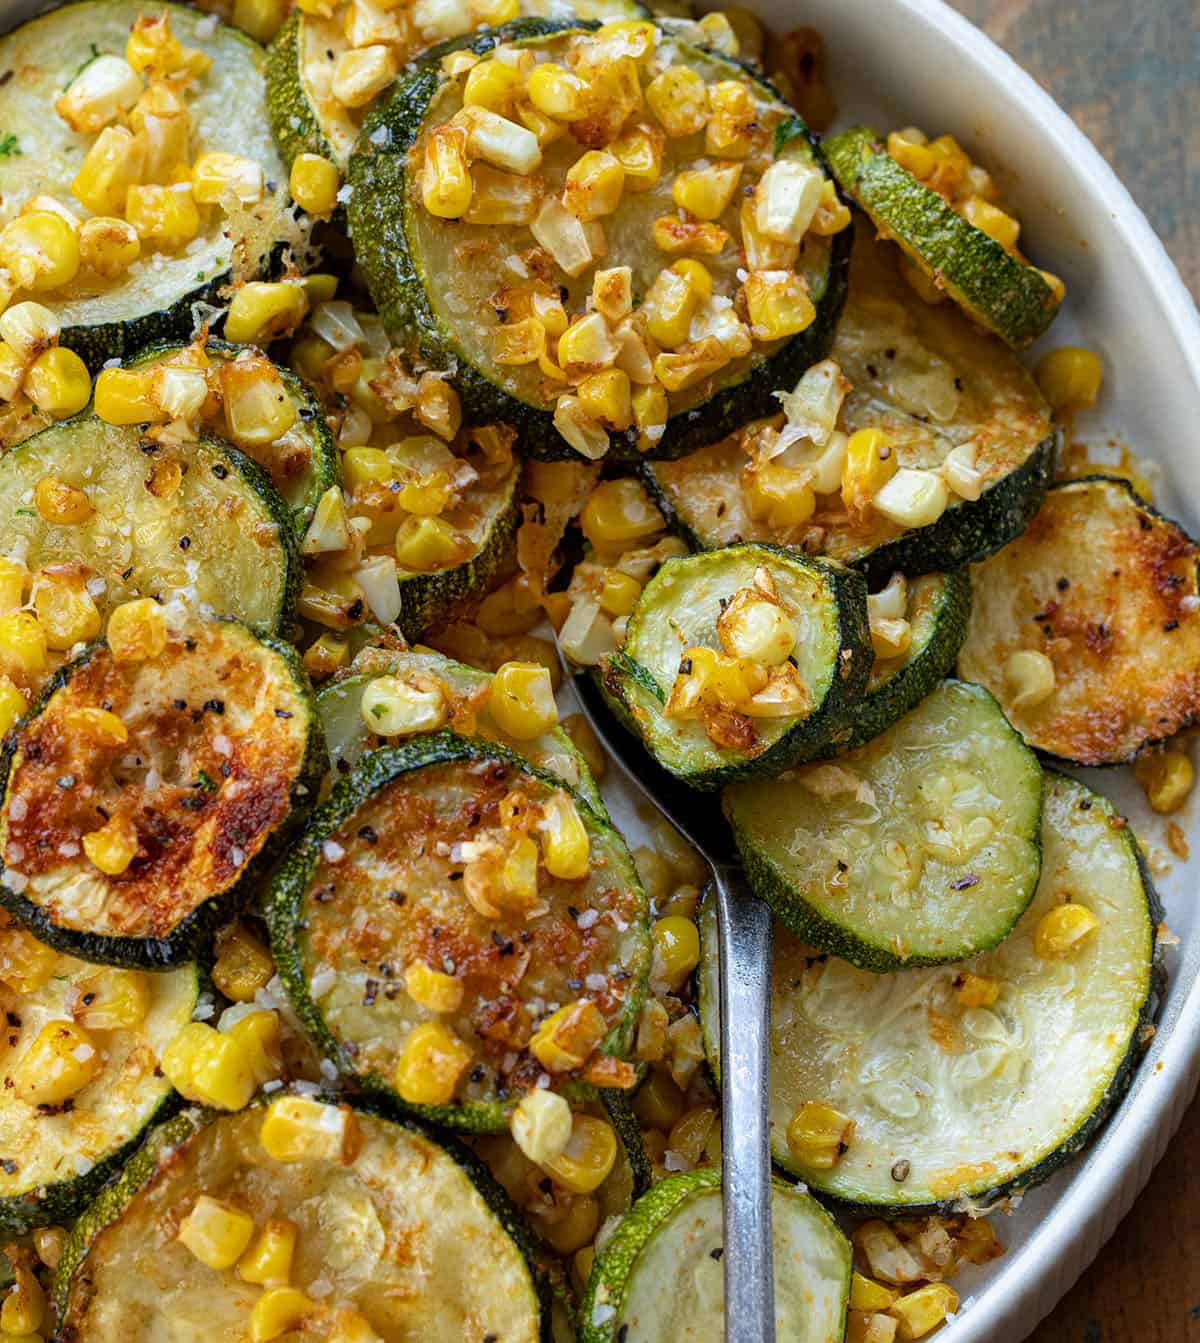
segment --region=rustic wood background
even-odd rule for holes
[[[1200,297],[1200,3],[1196,0],[950,0],[1020,62],[1057,99],[1113,165],[1165,243],[1194,296]],[[1200,1169],[1190,1156],[1200,1145],[1200,1100],[1194,1106],[1138,1203],[1084,1277],[1032,1336],[1029,1343],[1200,1343]]]

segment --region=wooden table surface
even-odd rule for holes
[[[1110,161],[1165,243],[1194,296],[1200,297],[1200,5],[1194,0],[950,0],[1020,62],[1053,95]],[[1200,1167],[1191,1161],[1200,1142],[1200,1101],[1195,1103],[1139,1202],[1083,1278],[1032,1336],[1029,1343],[1200,1343]]]

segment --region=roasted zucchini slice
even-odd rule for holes
[[[726,790],[724,803],[750,884],[795,935],[862,968],[880,971],[958,960],[997,945],[1010,931],[1035,894],[1040,870],[1041,768],[986,689],[948,680],[884,733],[838,761],[796,769],[783,778],[747,782]]]
[[[0,1101],[0,1139],[5,1159],[0,1167],[0,1227],[9,1233],[71,1220],[81,1212],[98,1189],[120,1169],[154,1122],[166,1116],[177,1100],[171,1086],[158,1069],[158,1060],[173,1036],[191,1020],[200,993],[200,977],[194,964],[160,975],[98,967],[51,950],[5,914],[0,916],[0,1000],[6,1024],[5,1086]],[[63,1067],[55,1070],[56,1042],[69,1051]]]
[[[1155,957],[1156,928],[1163,914],[1132,831],[1103,797],[1070,777],[1048,774],[1042,827],[1043,873],[1036,896],[1011,935],[992,952],[954,965],[877,976],[820,954],[780,929],[775,941],[772,1008],[772,1150],[775,1160],[813,1188],[864,1209],[903,1212],[977,1208],[1037,1184],[1083,1148],[1126,1091],[1141,1055],[1163,983]],[[796,1109],[812,1100],[830,1105],[856,1123],[847,1150],[826,1169],[796,1158],[785,1138]],[[718,1040],[715,917],[707,911],[701,994],[709,1048]]]
[[[693,787],[710,789],[740,778],[773,776],[797,760],[813,757],[841,738],[865,688],[872,660],[866,613],[866,592],[860,576],[837,565],[755,544],[668,560],[646,586],[629,621],[626,642],[600,670],[602,688],[617,713],[663,767]]]
[[[881,138],[867,127],[853,127],[831,138],[825,143],[830,165],[843,190],[866,212],[881,237],[894,241],[937,290],[950,296],[971,318],[1017,349],[1027,346],[1046,330],[1062,302],[1061,284],[1044,273],[974,223],[944,195],[931,188],[893,158]]]
[[[73,193],[73,184],[97,134],[76,132],[56,109],[56,101],[91,61],[104,56],[124,56],[132,25],[140,18],[156,19],[165,14],[176,39],[211,58],[211,66],[193,78],[182,94],[191,123],[186,171],[202,153],[224,151],[252,159],[262,167],[262,201],[234,217],[219,207],[203,207],[198,237],[170,250],[143,243],[143,257],[112,278],[85,267],[64,287],[35,295],[59,316],[62,343],[76,350],[94,372],[108,359],[127,356],[157,341],[189,340],[196,324],[194,304],[221,304],[220,291],[230,283],[234,261],[242,278],[265,265],[274,246],[290,234],[284,211],[286,176],[272,139],[266,113],[263,50],[245,35],[187,6],[169,3],[143,4],[138,0],[82,0],[31,20],[0,40],[0,106],[0,124],[20,149],[5,161],[0,225],[17,215],[27,202],[40,195],[50,196],[82,217],[90,213]],[[151,135],[174,136],[175,109],[167,119],[148,107]],[[160,174],[146,180],[174,181]]]
[[[466,132],[451,118],[475,115],[463,104],[466,73],[449,73],[440,47],[415,64],[368,117],[350,162],[349,220],[360,263],[392,337],[413,357],[438,368],[454,367],[468,416],[517,426],[526,452],[542,458],[677,456],[713,440],[722,425],[773,410],[774,393],[827,351],[844,297],[850,219],[825,174],[818,145],[776,92],[734,61],[659,33],[656,50],[640,37],[520,19],[470,44],[487,61],[498,42],[586,76],[595,104],[541,151],[532,132],[514,125],[527,158],[487,151],[517,172],[476,163],[470,200],[428,208],[435,182],[423,163]],[[800,241],[747,240],[742,218],[754,220],[757,183],[765,197],[803,181],[809,206],[820,197],[820,208],[770,225],[779,235],[792,228]],[[709,116],[700,84],[724,90],[731,110]],[[613,271],[607,297],[590,307],[596,276]],[[645,318],[661,353],[653,360],[638,324]],[[737,318],[732,299],[746,294],[751,325]],[[576,398],[571,386],[594,374],[606,375]],[[631,377],[639,391],[640,421],[628,406]],[[682,215],[673,193],[694,204],[700,216]]]
[[[504,1128],[511,1105],[540,1081],[575,1091],[594,1082],[632,1086],[634,1069],[622,1062],[643,998],[650,956],[645,897],[623,839],[560,781],[501,746],[442,733],[365,755],[335,789],[274,883],[269,915],[275,958],[292,1003],[311,1036],[341,1070],[368,1088],[399,1099],[442,1123],[483,1132]],[[423,1064],[430,1041],[429,1010],[436,1005],[442,1069]]]
[[[276,365],[276,369],[296,410],[295,425],[282,436],[266,446],[243,449],[268,475],[291,512],[297,528],[302,531],[311,517],[318,500],[338,479],[338,454],[321,405],[305,383],[288,368]],[[162,344],[143,352],[126,366],[140,368],[166,362],[188,347]],[[204,353],[214,366],[227,363],[247,348],[210,338],[204,346]]]
[[[1049,409],[1027,371],[1008,352],[949,307],[931,307],[916,296],[898,274],[894,256],[859,227],[851,267],[850,293],[830,356],[853,386],[841,409],[844,431],[877,428],[885,433],[900,466],[944,472],[951,453],[970,444],[979,495],[972,501],[954,494],[938,521],[908,529],[871,508],[850,514],[839,493],[817,494],[815,512],[805,522],[779,524],[778,515],[754,516],[746,473],[758,424],[715,441],[680,462],[645,464],[646,483],[674,525],[696,546],[708,548],[743,540],[768,541],[835,558],[864,572],[873,587],[884,584],[895,570],[911,575],[949,570],[991,554],[1020,533],[1039,505],[1053,470],[1055,438]]]
[[[333,680],[318,691],[317,703],[333,768],[344,775],[364,753],[390,741],[369,726],[362,710],[363,693],[378,676],[397,678],[426,693],[433,693],[441,702],[441,713],[431,714],[429,732],[446,725],[465,736],[479,735],[483,719],[483,736],[499,741],[578,791],[599,815],[606,814],[598,787],[578,749],[560,726],[530,741],[508,737],[488,719],[487,710],[493,675],[431,651],[415,650],[402,652],[368,646],[357,655],[348,675]]]
[[[295,1230],[289,1287],[307,1298],[303,1334],[315,1338],[398,1338],[408,1333],[437,1343],[491,1337],[510,1343],[551,1343],[549,1288],[518,1215],[498,1185],[460,1144],[358,1101],[284,1094],[232,1115],[188,1109],[163,1125],[74,1227],[56,1273],[54,1295],[60,1333],[80,1343],[152,1343],[163,1338],[249,1339],[256,1307],[271,1292],[232,1270],[217,1273],[189,1249],[181,1227],[206,1198],[253,1222],[255,1236],[273,1221]]]
[[[154,652],[150,630],[138,648],[124,636],[120,657],[104,642],[93,645],[51,679],[40,701],[7,740],[0,770],[4,791],[0,815],[0,901],[50,946],[89,961],[159,969],[189,959],[201,937],[230,915],[279,848],[288,828],[315,800],[325,754],[311,689],[292,647],[256,636],[236,622],[223,621],[164,631],[161,651]]]
[[[1130,759],[1145,745],[1167,738],[1194,720],[1200,710],[1200,606],[1196,543],[1177,525],[1142,501],[1125,480],[1100,476],[1056,485],[1025,533],[989,560],[971,569],[974,609],[959,664],[963,675],[979,681],[996,695],[1013,724],[1035,748],[1081,765],[1117,764]]]
[[[667,1177],[641,1198],[621,1221],[596,1257],[581,1309],[580,1343],[615,1343],[686,1338],[691,1343],[718,1343],[724,1331],[723,1232],[720,1174],[713,1170],[696,1170]],[[771,1191],[772,1236],[775,1271],[775,1313],[778,1336],[792,1343],[840,1343],[843,1337],[851,1273],[851,1247],[830,1215],[807,1193],[776,1178]]]
[[[47,428],[0,457],[0,530],[10,551],[35,575],[44,570],[79,579],[105,620],[114,606],[147,595],[171,604],[176,599],[194,611],[230,615],[272,633],[290,624],[300,578],[300,560],[290,512],[262,469],[242,453],[219,440],[207,438],[165,446],[142,440],[136,428],[111,426],[88,414]],[[61,482],[83,492],[92,511],[84,522],[49,521],[36,506],[38,485],[45,480]]]

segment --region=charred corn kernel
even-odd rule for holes
[[[289,181],[290,195],[302,209],[313,215],[327,215],[332,213],[337,203],[337,195],[340,185],[337,167],[329,160],[319,155],[307,153],[297,156],[292,165]],[[334,297],[331,292],[326,298]]]
[[[163,1073],[179,1093],[190,1100],[219,1109],[233,1111],[241,1109],[248,1103],[255,1090],[255,1077],[246,1050],[231,1034],[222,1033],[202,1022],[192,1021],[176,1034],[163,1052],[160,1063]]]
[[[273,442],[291,429],[296,419],[296,406],[274,364],[263,356],[255,355],[241,357],[220,367],[220,377],[226,426],[230,436],[239,445],[251,447],[264,446]]]
[[[256,1087],[260,1087],[280,1076],[283,1070],[281,1046],[281,1027],[277,1013],[271,1010],[261,1009],[242,1015],[229,1026],[222,1024],[221,1030],[232,1038],[242,1049]]]
[[[0,979],[13,992],[22,996],[34,993],[50,981],[58,965],[58,954],[40,942],[24,928],[15,924],[0,930]]]
[[[420,1024],[411,1031],[406,1041],[396,1070],[395,1081],[396,1090],[404,1101],[411,1104],[444,1105],[452,1101],[462,1077],[473,1061],[473,1050],[448,1027],[438,1022]]]
[[[246,1249],[254,1233],[254,1221],[250,1215],[232,1205],[205,1195],[200,1195],[179,1227],[178,1238],[200,1262],[215,1270],[223,1270],[233,1266]]]
[[[733,356],[726,349],[722,342],[715,337],[706,337],[700,341],[687,343],[672,351],[661,353],[654,358],[653,369],[655,377],[668,392],[684,390],[702,381],[728,364]]]
[[[855,1271],[852,1274],[849,1300],[850,1309],[869,1312],[885,1311],[900,1295],[898,1291],[873,1280]]]
[[[578,396],[583,409],[592,418],[602,422],[610,429],[621,433],[633,424],[632,391],[629,377],[623,370],[612,368],[594,374],[584,379],[578,387]]]
[[[267,1343],[300,1328],[306,1319],[323,1308],[298,1289],[287,1286],[267,1287],[255,1302],[250,1314],[249,1335],[250,1343]]]
[[[590,870],[590,843],[587,831],[573,800],[565,793],[556,793],[544,804],[540,823],[542,858],[547,870],[553,877],[566,880],[577,880],[587,876]]]
[[[464,557],[463,541],[448,522],[439,517],[414,517],[405,521],[397,531],[395,539],[395,551],[397,562],[405,569],[426,572],[448,567],[461,561]]]
[[[856,1122],[828,1105],[820,1102],[803,1102],[794,1112],[787,1128],[786,1139],[789,1150],[797,1161],[814,1169],[832,1169],[848,1148]]]
[[[559,1185],[576,1194],[587,1195],[593,1193],[612,1171],[617,1155],[617,1138],[612,1126],[602,1119],[584,1114],[576,1114],[573,1119],[571,1136],[564,1150],[556,1157],[544,1163],[544,1167]]]
[[[20,357],[6,342],[0,341],[0,401],[15,401],[20,395],[27,367],[27,361]]]
[[[1183,751],[1172,748],[1159,753],[1144,755],[1137,760],[1134,767],[1135,777],[1142,788],[1152,809],[1158,814],[1169,814],[1178,810],[1190,794],[1195,784],[1195,773],[1190,759]]]
[[[46,669],[47,640],[36,618],[31,612],[21,610],[0,617],[0,667],[4,673],[21,681],[28,681],[38,676]]]
[[[477,106],[464,106],[452,119],[450,125],[463,127],[467,133],[467,154],[505,171],[523,175],[533,172],[541,163],[541,148],[536,135],[524,126],[485,108]]]
[[[283,1096],[270,1103],[260,1129],[260,1142],[273,1159],[286,1162],[315,1160],[344,1163],[353,1159],[358,1141],[358,1133],[352,1112],[328,1103],[301,1096]]]
[[[1058,412],[1082,410],[1094,405],[1100,392],[1102,381],[1102,368],[1099,358],[1091,351],[1081,347],[1063,347],[1049,352],[1040,359],[1036,371],[1036,379],[1043,394],[1054,410]]]
[[[674,138],[690,135],[703,130],[708,118],[707,88],[703,80],[696,72],[685,66],[671,66],[655,77],[645,89],[646,102],[668,136]]]
[[[496,888],[491,894],[491,898],[501,911],[507,910],[513,913],[525,913],[536,903],[538,888],[538,869],[539,853],[535,842],[527,835],[520,835],[509,848],[500,867]]]
[[[538,1027],[529,1046],[531,1051],[550,1073],[570,1071],[582,1067],[607,1032],[607,1024],[603,1015],[592,1001],[582,999],[563,1007],[544,1019]]]
[[[1003,986],[1002,981],[965,971],[959,978],[961,982],[956,981],[958,1002],[968,1008],[991,1007],[997,1000]]]
[[[1057,906],[1042,916],[1035,928],[1034,935],[1034,949],[1042,959],[1064,959],[1078,951],[1099,927],[1099,920],[1090,909],[1080,903],[1068,902]]]
[[[666,522],[640,482],[630,477],[621,477],[601,483],[591,491],[580,515],[580,521],[585,537],[595,546],[630,546],[636,542],[643,542],[664,529]]]
[[[447,378],[431,373],[426,373],[419,379],[414,415],[421,424],[448,443],[457,435],[462,422],[461,402],[457,391]]]
[[[1016,247],[1020,231],[1020,223],[1004,211],[979,196],[970,196],[961,210],[966,220],[1002,246],[1005,250],[1012,252]]]
[[[406,986],[410,997],[420,1006],[437,1013],[452,1013],[461,1007],[464,995],[464,987],[462,981],[454,976],[432,968],[422,961],[412,961],[405,970]]]
[[[678,991],[694,970],[699,961],[700,951],[698,931],[694,921],[677,916],[668,916],[657,921],[653,927],[653,956],[651,979],[672,993]]]
[[[0,335],[16,357],[24,364],[32,361],[41,353],[56,344],[60,331],[58,319],[50,310],[33,300],[27,300],[10,307],[0,314]]]
[[[1054,693],[1056,682],[1054,663],[1040,650],[1017,650],[1009,656],[1004,667],[1005,682],[1012,696],[1011,707],[1015,709],[1033,708],[1049,699]]]
[[[117,746],[125,744],[129,738],[128,730],[123,720],[113,712],[100,707],[87,706],[67,710],[66,721],[72,733],[84,741],[97,746]]]
[[[756,588],[744,588],[737,591],[721,612],[717,621],[717,632],[721,646],[728,655],[772,666],[785,662],[795,650],[798,634],[796,623],[781,604]]]
[[[60,1225],[36,1229],[32,1236],[35,1250],[42,1264],[52,1271],[56,1268],[61,1257],[67,1238],[66,1229]]]
[[[78,236],[81,264],[95,273],[106,278],[114,278],[124,273],[140,256],[141,246],[136,230],[124,220],[115,217],[97,216],[82,222]]]
[[[55,100],[55,110],[77,133],[88,135],[96,134],[135,104],[143,89],[143,82],[131,65],[121,57],[106,53],[89,62],[75,78],[65,92]]]
[[[334,67],[331,89],[334,98],[345,106],[351,108],[363,107],[394,80],[398,69],[394,55],[389,47],[381,44],[373,44],[362,48],[346,50],[338,56]]]
[[[127,61],[139,74],[149,71],[157,75],[180,73],[199,75],[211,66],[211,58],[201,51],[185,47],[171,31],[168,17],[165,12],[159,17],[140,16],[132,26],[125,53]]]
[[[958,1294],[949,1284],[935,1281],[901,1297],[890,1306],[888,1313],[898,1320],[897,1338],[907,1341],[923,1338],[946,1320],[947,1316],[957,1310],[959,1302]]]
[[[652,225],[653,242],[659,250],[672,255],[716,255],[722,252],[730,242],[730,234],[716,223],[691,220],[678,215],[657,218]]]
[[[466,155],[467,136],[464,128],[452,126],[442,126],[434,129],[427,138],[421,180],[422,198],[425,208],[436,217],[454,219],[464,215],[472,203],[473,186]]]
[[[644,297],[643,308],[649,333],[656,343],[673,350],[687,341],[692,318],[705,297],[702,284],[695,273],[682,272],[672,268],[661,270]]]
[[[683,1114],[685,1105],[683,1093],[665,1072],[651,1071],[633,1098],[632,1107],[641,1124],[668,1133]]]
[[[7,675],[0,673],[0,736],[6,734],[19,720],[24,714],[28,703],[26,695],[19,689]]]
[[[295,1224],[283,1218],[270,1218],[241,1256],[237,1265],[237,1273],[242,1280],[250,1283],[270,1286],[286,1284],[290,1276],[297,1234]]]
[[[588,414],[578,397],[565,394],[557,399],[553,420],[556,429],[562,438],[580,455],[590,460],[597,460],[605,455],[609,446],[609,434],[601,423]]]
[[[222,151],[213,151],[199,156],[192,168],[191,181],[194,199],[200,204],[219,204],[229,195],[246,204],[256,203],[262,198],[264,186],[262,167],[256,160]]]
[[[351,658],[348,638],[330,633],[325,633],[320,636],[306,649],[302,659],[306,670],[311,678],[318,680],[328,677],[349,664]]]
[[[747,277],[743,288],[753,336],[762,341],[777,340],[804,330],[815,320],[815,311],[803,276],[790,271],[754,271]]]
[[[57,421],[76,414],[83,409],[91,398],[91,379],[86,366],[74,351],[61,347],[55,347],[40,354],[26,373],[24,388],[26,394],[38,409]]]
[[[77,1095],[99,1075],[104,1066],[101,1052],[87,1032],[73,1021],[55,1020],[44,1025],[35,1039],[18,1059],[12,1070],[12,1079],[17,1097],[31,1106],[57,1106]]]
[[[362,446],[349,449],[342,456],[343,480],[351,493],[361,488],[374,484],[388,484],[394,479],[394,468],[391,458],[382,449]]]
[[[624,171],[619,161],[605,150],[588,150],[567,170],[563,199],[568,210],[582,221],[595,220],[615,212],[620,202],[624,185]]]
[[[23,606],[25,593],[29,581],[29,574],[24,565],[9,559],[0,557],[0,614],[9,614]]]
[[[230,1000],[236,1002],[250,1002],[274,975],[274,966],[269,952],[263,943],[246,924],[239,922],[220,938],[212,975],[215,987]]]
[[[976,467],[976,447],[972,441],[954,447],[944,460],[942,469],[947,485],[958,497],[971,501],[977,500],[982,494],[986,481],[985,475]]]
[[[717,220],[730,205],[742,174],[742,164],[735,162],[723,162],[699,169],[687,170],[678,174],[672,184],[672,197],[678,206],[701,220]]]
[[[942,476],[934,471],[900,467],[875,495],[872,502],[875,509],[897,525],[913,528],[928,526],[937,521],[945,511],[949,503],[948,489]]]
[[[605,571],[598,598],[602,610],[613,616],[627,616],[631,614],[642,592],[642,585],[632,576],[610,568]]]
[[[82,845],[86,856],[99,870],[110,876],[120,875],[129,867],[137,853],[138,843],[137,831],[130,818],[123,816],[114,816],[98,829],[83,836]]]
[[[165,250],[173,250],[183,246],[199,234],[200,218],[190,182],[168,186],[134,184],[129,186],[125,216],[142,241],[148,241]]]
[[[510,1120],[510,1132],[519,1149],[533,1162],[542,1165],[560,1155],[566,1149],[572,1134],[573,1120],[570,1105],[563,1097],[547,1089],[539,1087],[525,1093],[513,1111]]]
[[[588,89],[586,82],[570,71],[553,62],[545,62],[537,65],[529,75],[528,96],[534,107],[546,116],[562,122],[578,121],[586,114]]]
[[[35,504],[40,515],[47,523],[64,526],[81,524],[93,517],[94,509],[85,492],[54,476],[45,476],[38,481],[34,493]]]
[[[619,162],[625,174],[624,189],[632,193],[647,191],[657,183],[661,176],[665,141],[661,131],[649,126],[637,125],[624,130],[619,137],[608,145],[608,150]]]
[[[554,728],[558,719],[551,676],[547,668],[531,662],[506,662],[498,669],[493,677],[491,697],[488,702],[488,712],[497,727],[505,734],[519,741],[531,740]]]
[[[524,86],[524,76],[519,69],[500,60],[493,58],[480,61],[468,71],[463,90],[463,104],[481,107],[500,114],[507,114]]]
[[[434,731],[446,723],[448,715],[448,704],[440,682],[430,678],[420,682],[396,676],[380,676],[371,680],[364,689],[360,705],[361,719],[374,734],[387,737],[399,737]]]
[[[545,1219],[541,1226],[541,1235],[558,1254],[571,1254],[594,1241],[600,1218],[600,1206],[596,1199],[585,1195],[572,1199],[563,1215],[556,1220]]]
[[[632,396],[632,408],[636,425],[639,431],[638,447],[643,451],[647,451],[657,443],[664,433],[669,415],[669,401],[665,390],[660,384],[653,383],[636,388]]]
[[[75,278],[80,266],[79,245],[75,230],[58,214],[47,211],[38,211],[11,219],[0,232],[0,265],[9,271],[17,288],[33,292],[40,292],[61,288]]]
[[[13,1267],[14,1282],[0,1306],[0,1330],[6,1338],[18,1343],[23,1339],[28,1343],[29,1337],[42,1328],[47,1316],[47,1300],[45,1292],[31,1268],[17,1262]]]
[[[32,596],[35,614],[50,649],[65,650],[79,642],[91,640],[100,634],[103,622],[96,604],[87,590],[82,579],[73,575],[62,575],[44,569],[35,577]]]
[[[164,413],[152,397],[152,383],[148,371],[114,368],[101,369],[96,379],[94,391],[94,409],[100,420],[113,425],[128,425],[157,422],[163,419]]]
[[[871,613],[869,626],[874,656],[880,659],[888,659],[902,656],[911,647],[913,631],[911,623],[907,619],[877,616]]]
[[[129,188],[138,181],[142,170],[143,150],[135,140],[133,133],[123,126],[109,126],[104,129],[90,147],[71,185],[72,194],[94,214],[112,216],[124,214]]]
[[[146,975],[137,971],[105,968],[97,971],[78,982],[78,995],[72,1013],[74,1020],[86,1030],[102,1032],[136,1028],[144,1021],[150,1006],[150,989]]]
[[[117,661],[138,661],[157,657],[165,650],[167,635],[166,619],[161,607],[152,598],[138,598],[114,607],[109,617],[106,638],[111,652]]]
[[[633,310],[632,270],[626,266],[607,269],[597,270],[593,278],[592,299],[595,310],[609,322],[617,324]]]
[[[265,282],[253,281],[243,285],[233,297],[224,329],[225,338],[231,341],[266,345],[276,338],[292,331],[303,319],[307,310],[307,302],[302,286],[288,282]]]
[[[611,338],[606,321],[600,313],[592,312],[576,319],[560,337],[558,349],[558,361],[565,370],[575,375],[606,367],[614,362],[618,350]]]
[[[232,19],[235,26],[259,42],[265,45],[271,41],[287,16],[288,9],[283,0],[234,0]]]

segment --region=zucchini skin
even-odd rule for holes
[[[502,391],[457,350],[439,324],[426,297],[420,259],[412,255],[406,227],[407,214],[415,207],[409,192],[409,153],[419,136],[423,114],[440,85],[442,56],[464,48],[482,55],[498,44],[597,27],[596,23],[517,19],[492,31],[443,44],[416,61],[367,116],[349,164],[350,199],[347,210],[351,232],[371,293],[393,336],[419,358],[441,368],[453,360],[459,393],[468,416],[479,422],[503,421],[518,428],[525,453],[542,460],[580,460],[553,425],[553,411],[530,406]],[[733,384],[723,386],[707,400],[672,417],[650,456],[661,459],[683,456],[718,437],[722,425],[777,412],[776,388],[794,385],[805,369],[828,353],[847,293],[852,231],[847,229],[833,237],[826,287],[812,324]],[[647,456],[635,447],[636,432],[610,435],[607,461],[640,462]],[[820,144],[797,115],[780,127],[777,145],[802,134],[820,167],[826,164]],[[779,94],[752,68],[728,62],[777,98]],[[376,144],[371,136],[385,134],[385,144]],[[388,211],[379,210],[380,200],[392,203]]]
[[[1026,347],[1047,329],[1060,304],[1037,268],[1012,256],[995,240],[962,217],[942,197],[922,183],[891,157],[880,137],[871,129],[859,126],[844,131],[826,142],[826,156],[842,189],[865,211],[882,235],[895,241],[905,253],[971,316],[1017,350]]]
[[[31,930],[37,938],[60,952],[94,963],[147,971],[168,970],[202,954],[218,928],[229,920],[248,900],[288,846],[292,835],[316,799],[327,765],[327,754],[315,697],[295,646],[253,630],[253,636],[283,660],[308,705],[309,719],[305,753],[299,774],[292,786],[290,814],[230,887],[205,901],[163,937],[118,937],[57,926],[41,906],[0,882],[0,904]],[[21,722],[34,719],[75,671],[108,645],[99,639],[52,676]],[[9,732],[0,746],[0,800],[4,797],[19,743],[19,732]],[[241,624],[226,617],[224,623]],[[0,877],[5,868],[0,858]]]
[[[325,839],[371,796],[403,775],[433,765],[490,758],[501,760],[509,766],[571,796],[586,823],[599,832],[612,831],[611,823],[594,811],[581,794],[498,743],[471,740],[444,729],[395,747],[382,747],[364,756],[337,784],[330,798],[315,811],[304,833],[278,871],[267,898],[266,919],[277,969],[299,1020],[321,1052],[343,1072],[348,1057],[311,996],[298,943],[304,898]],[[467,1102],[442,1106],[415,1105],[402,1101],[388,1080],[375,1073],[349,1075],[364,1090],[430,1123],[472,1133],[506,1132],[510,1104],[501,1101]],[[601,1043],[598,1053],[623,1053],[633,1033],[644,998],[648,956],[640,967],[627,967],[642,983],[629,997],[624,1014]],[[594,1099],[597,1089],[582,1083],[568,1085],[562,1091],[571,1099]]]
[[[269,124],[281,157],[289,171],[296,157],[303,153],[315,154],[337,163],[338,157],[321,128],[300,83],[300,22],[303,12],[297,9],[287,19],[267,48],[264,72],[267,88],[266,102]]]

